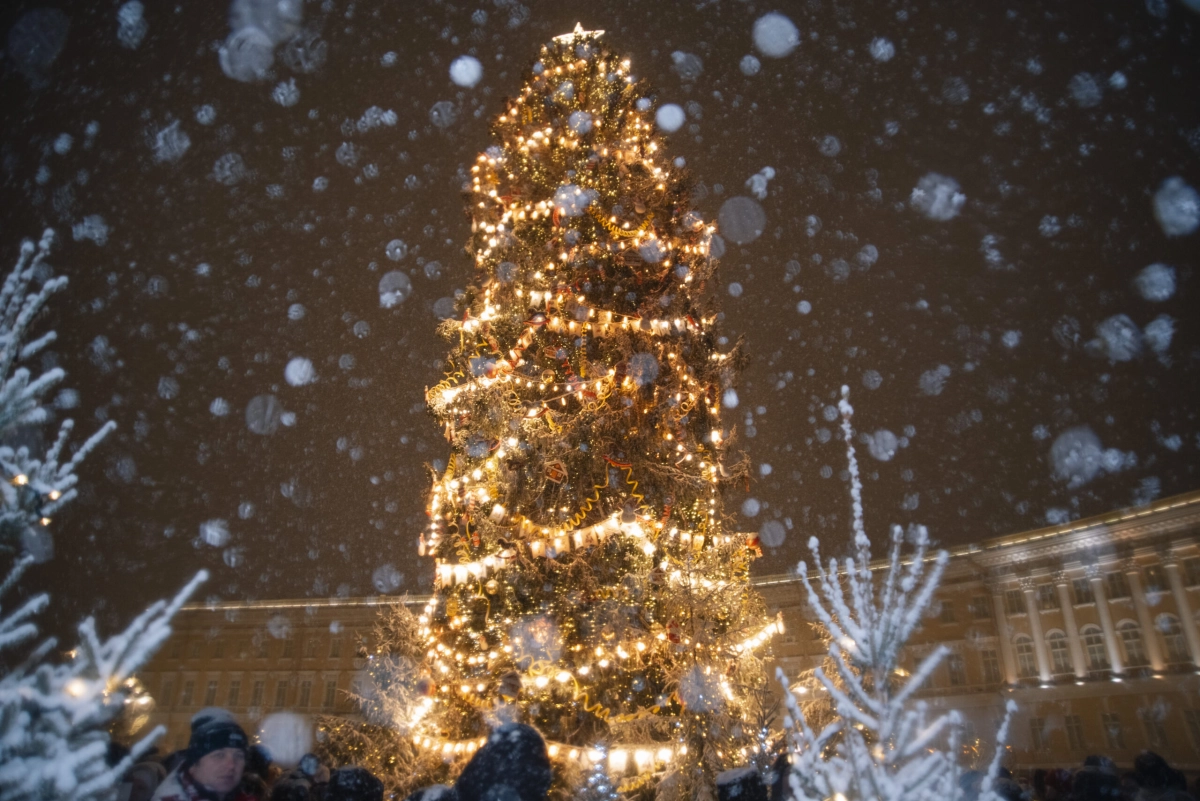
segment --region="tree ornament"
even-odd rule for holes
[[[545,463],[545,475],[548,480],[557,484],[560,484],[567,479],[567,468],[564,462],[560,460],[553,460]]]
[[[498,694],[500,698],[510,703],[515,701],[519,695],[522,687],[522,682],[520,674],[515,671],[509,671],[500,678],[498,689]]]

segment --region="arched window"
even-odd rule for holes
[[[1067,638],[1063,632],[1055,630],[1046,635],[1052,660],[1053,670],[1055,674],[1069,673],[1073,671]]]
[[[1160,614],[1156,621],[1156,626],[1162,635],[1166,647],[1167,659],[1170,663],[1188,662],[1189,658],[1187,644],[1178,618],[1170,614]]]
[[[1104,636],[1100,628],[1094,625],[1089,625],[1080,630],[1087,656],[1089,669],[1093,671],[1101,671],[1110,669],[1104,640]]]
[[[1117,627],[1119,636],[1124,649],[1126,665],[1130,667],[1142,667],[1148,664],[1140,627],[1135,621],[1126,620],[1119,623]]]
[[[1018,665],[1018,676],[1023,679],[1035,678],[1038,674],[1033,641],[1028,635],[1019,635],[1015,640],[1015,648]]]

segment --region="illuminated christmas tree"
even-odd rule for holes
[[[553,758],[588,765],[603,753],[611,775],[628,787],[660,782],[660,794],[694,798],[723,769],[755,760],[762,727],[762,666],[754,650],[782,626],[768,618],[747,577],[758,544],[728,528],[721,505],[723,488],[746,477],[744,464],[724,464],[730,432],[721,426],[720,407],[737,405],[734,383],[743,356],[717,332],[718,315],[706,292],[716,267],[709,248],[715,229],[691,209],[682,159],[671,159],[654,127],[653,91],[630,73],[630,64],[601,46],[601,33],[578,29],[544,47],[520,91],[494,123],[495,144],[477,158],[466,187],[477,276],[440,330],[451,342],[446,379],[426,393],[452,451],[445,469],[435,472],[420,549],[436,561],[435,595],[419,619],[426,654],[413,739],[445,753],[471,753],[497,721],[516,720],[536,726],[546,737]]]

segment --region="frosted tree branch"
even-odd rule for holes
[[[133,621],[125,631],[108,639],[100,638],[90,617],[78,625],[79,643],[64,663],[50,658],[57,644],[51,637],[20,653],[39,634],[34,618],[50,604],[47,594],[35,595],[10,612],[0,607],[0,764],[0,799],[7,801],[108,801],[120,776],[162,735],[160,726],[134,745],[129,756],[116,766],[107,766],[108,725],[124,708],[130,677],[170,635],[169,621],[208,575],[202,571],[171,600],[155,603]],[[64,420],[52,445],[40,453],[27,446],[0,445],[0,551],[16,554],[0,587],[0,602],[11,593],[30,564],[51,558],[51,516],[76,497],[76,467],[115,426],[108,422],[63,462],[73,422]],[[19,363],[40,353],[56,339],[52,331],[25,345],[25,335],[52,294],[66,287],[66,278],[51,278],[34,287],[36,277],[43,274],[53,235],[48,230],[39,243],[24,242],[15,266],[0,288],[0,440],[11,442],[17,428],[45,423],[53,416],[44,404],[49,391],[64,379],[64,371],[55,367],[36,375]]]
[[[854,553],[840,565],[834,558],[824,567],[816,538],[808,540],[814,563],[816,587],[804,561],[798,569],[812,614],[830,632],[829,652],[833,675],[818,667],[812,674],[827,693],[835,710],[834,720],[818,732],[812,728],[781,672],[776,675],[784,685],[785,721],[792,760],[789,782],[797,801],[822,801],[840,793],[849,798],[875,798],[884,801],[929,801],[961,798],[958,758],[963,720],[956,710],[928,719],[928,704],[913,697],[950,652],[944,645],[933,649],[908,676],[899,667],[903,648],[930,607],[949,558],[944,550],[929,557],[929,534],[923,526],[914,526],[907,534],[898,526],[891,527],[890,546],[877,587],[864,520],[861,480],[853,443],[852,414],[847,387],[843,387],[839,406],[849,469]],[[993,786],[1014,705],[1011,700],[997,739],[997,751],[984,781],[982,801],[994,801]],[[912,544],[912,552],[906,560],[901,553],[907,538]]]

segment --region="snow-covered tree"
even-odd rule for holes
[[[58,646],[52,638],[30,647],[39,635],[34,619],[50,604],[48,594],[34,595],[9,613],[0,608],[0,662],[6,666],[0,674],[0,800],[113,799],[118,778],[165,731],[160,726],[135,745],[126,759],[111,768],[106,761],[109,737],[104,728],[123,711],[131,676],[170,635],[169,620],[206,576],[202,571],[171,602],[159,601],[143,612],[123,633],[104,641],[98,637],[93,619],[85,619],[78,627],[80,641],[62,664],[48,659]],[[50,296],[66,286],[66,278],[51,278],[46,260],[54,236],[48,229],[39,243],[24,241],[17,263],[0,290],[0,444],[0,548],[13,556],[6,579],[0,583],[0,601],[11,592],[32,562],[49,560],[52,551],[50,534],[51,515],[75,497],[76,468],[91,449],[115,427],[110,421],[64,461],[64,449],[73,423],[65,420],[52,446],[40,454],[35,446],[10,444],[26,429],[46,422],[51,415],[45,405],[47,392],[64,378],[62,369],[53,368],[36,375],[25,365],[56,338],[53,331],[25,344],[28,329]]]
[[[854,553],[840,564],[835,558],[823,566],[816,537],[809,540],[816,568],[817,588],[810,582],[808,566],[802,561],[798,569],[816,620],[829,633],[829,657],[835,669],[832,676],[819,666],[812,674],[832,700],[834,719],[816,730],[784,680],[785,703],[790,713],[785,722],[793,762],[789,783],[797,801],[822,801],[829,798],[880,799],[887,801],[928,801],[961,798],[959,754],[962,719],[956,710],[933,716],[926,703],[913,697],[949,652],[944,645],[935,649],[909,673],[899,668],[903,648],[931,604],[949,556],[944,550],[931,554],[928,532],[920,525],[906,532],[893,525],[888,559],[877,581],[863,521],[862,488],[853,443],[848,389],[843,386],[840,404],[851,484]],[[1009,722],[1016,705],[1010,700],[997,737],[997,751],[982,782],[980,799],[990,799]],[[913,551],[902,557],[902,547],[908,539]]]

